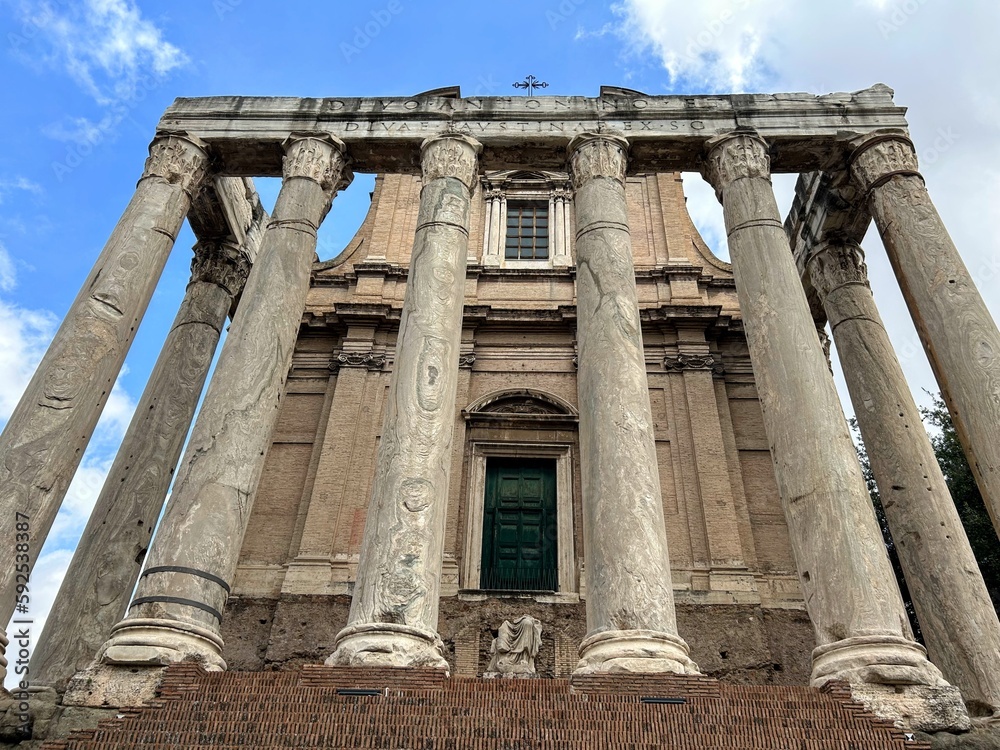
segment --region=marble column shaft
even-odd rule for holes
[[[358,571],[347,627],[337,636],[336,649],[326,663],[338,665],[370,665],[448,668],[437,626],[462,327],[471,194],[478,175],[479,142],[461,135],[449,134],[427,139],[421,146],[423,186],[387,404],[377,456],[374,482],[361,548]]]
[[[697,669],[677,631],[669,559],[636,290],[624,186],[628,145],[624,138],[605,134],[582,134],[571,140],[569,169],[575,192],[577,273],[579,431],[587,585],[586,609],[588,633],[581,645],[577,673],[618,671],[695,673]]]
[[[250,264],[238,247],[220,241],[196,245],[191,278],[179,309],[65,577],[30,661],[33,683],[61,688],[76,672],[87,667],[125,610],[139,575],[152,534],[164,502],[233,299],[241,292]]]
[[[172,494],[151,547],[147,564],[126,618],[118,623],[97,657],[105,664],[156,666],[192,657],[202,659],[208,668],[225,669],[220,632],[221,617],[234,575],[255,491],[274,428],[310,282],[317,230],[342,182],[345,169],[344,145],[334,137],[293,136],[286,140],[282,187],[195,425]]]
[[[816,686],[830,680],[900,684],[942,684],[939,672],[926,659],[924,649],[914,642],[854,448],[782,224],[770,182],[770,162],[766,143],[754,134],[736,133],[709,141],[705,174],[722,202],[735,281],[775,471],[806,606],[816,634],[812,679]]]
[[[910,313],[925,350],[995,528],[1000,533],[1000,365],[1000,332],[931,200],[919,171],[913,144],[903,135],[887,134],[862,141],[853,155],[851,169],[854,179],[867,195],[869,206]]]
[[[810,257],[807,270],[827,315],[886,516],[931,659],[949,682],[960,688],[967,704],[989,714],[1000,708],[1000,623],[943,475],[870,290],[862,249],[855,243],[830,242],[822,244]]]
[[[0,436],[0,536],[5,552],[15,551],[15,514],[27,515],[30,532],[28,566],[34,565],[108,398],[188,210],[207,173],[208,157],[202,142],[182,134],[163,134],[153,139],[145,169],[131,199]],[[0,577],[0,634],[15,609],[15,554],[4,554]],[[5,664],[0,654],[0,674]]]

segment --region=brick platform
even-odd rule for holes
[[[300,672],[206,673],[196,664],[179,664],[168,669],[157,700],[140,709],[122,711],[124,717],[102,722],[97,729],[73,733],[68,739],[44,743],[43,750],[109,750],[123,748],[382,748],[386,750],[517,750],[586,748],[590,750],[718,749],[845,750],[928,750],[929,745],[905,740],[905,735],[852,701],[845,686],[834,686],[823,691],[804,687],[770,687],[730,685],[704,677],[604,675],[564,680],[489,680],[445,677],[439,672],[421,670],[306,667]]]

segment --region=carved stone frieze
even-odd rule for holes
[[[624,185],[628,154],[628,141],[623,137],[609,134],[583,133],[573,138],[568,147],[569,155],[569,168],[572,185],[577,190],[583,185],[598,177],[613,179]]]
[[[348,185],[353,177],[347,167],[346,147],[343,141],[330,135],[317,136],[292,133],[284,142],[285,154],[283,161],[283,176],[286,180],[295,177],[310,179],[320,185],[331,196]]]
[[[846,284],[860,284],[870,288],[863,249],[855,243],[826,243],[811,256],[807,265],[811,281],[822,301],[834,290]]]
[[[721,201],[722,191],[737,179],[755,177],[770,178],[770,159],[767,143],[754,133],[734,133],[708,141],[706,159],[702,169],[703,176],[714,188]]]
[[[867,192],[897,175],[908,176],[920,176],[917,157],[912,141],[902,133],[877,136],[863,140],[859,143],[851,161],[851,174],[863,191]]]
[[[475,354],[468,354],[460,356],[459,361],[459,367],[468,369],[472,367],[476,359]]]
[[[340,367],[345,367],[366,368],[370,370],[377,371],[383,369],[386,362],[386,357],[383,353],[368,352],[364,353],[356,352],[343,352],[336,357],[336,365]]]
[[[177,185],[191,196],[198,192],[208,173],[209,158],[206,144],[196,137],[183,133],[162,133],[157,135],[151,143],[142,178],[158,177],[171,184]]]
[[[251,262],[234,243],[227,241],[210,242],[202,240],[195,247],[191,267],[191,282],[202,281],[215,284],[223,288],[233,297],[241,293],[251,269]]]
[[[482,150],[482,144],[470,137],[453,133],[426,139],[421,146],[421,162],[424,184],[439,178],[450,177],[460,180],[472,192],[479,170],[478,157]]]
[[[719,375],[724,374],[724,367],[712,354],[700,355],[677,354],[679,355],[668,355],[664,360],[664,366],[667,371],[702,370],[707,370]]]

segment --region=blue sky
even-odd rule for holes
[[[159,115],[178,96],[233,95],[335,96],[409,95],[440,86],[460,85],[464,95],[518,95],[510,85],[530,73],[550,83],[544,93],[596,96],[601,84],[626,86],[654,94],[744,91],[851,91],[882,81],[896,89],[896,102],[910,107],[910,123],[930,189],[995,317],[999,314],[1000,243],[994,230],[1000,203],[1000,98],[998,92],[1000,6],[990,0],[851,0],[836,4],[797,0],[625,0],[613,5],[592,0],[510,0],[504,3],[398,0],[344,3],[292,2],[280,4],[258,0],[176,0],[170,4],[124,0],[0,0],[0,69],[5,91],[0,116],[0,424],[6,420],[29,376],[132,193]],[[39,628],[181,297],[188,275],[192,234],[185,228],[175,248],[77,480],[35,569],[35,615]],[[878,240],[871,234],[866,242],[874,291],[919,401],[935,386]],[[372,180],[362,174],[337,200],[323,228],[320,255],[329,258],[345,245],[363,217]],[[686,181],[691,213],[711,244],[725,257],[719,206],[697,177]],[[789,205],[794,178],[777,177],[774,184],[783,210]],[[272,203],[279,185],[272,179],[258,184],[266,204]]]

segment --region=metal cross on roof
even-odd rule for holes
[[[512,84],[514,88],[527,89],[528,96],[533,96],[535,88],[536,89],[548,88],[549,83],[540,81],[532,75],[528,75],[523,82],[516,82]]]

